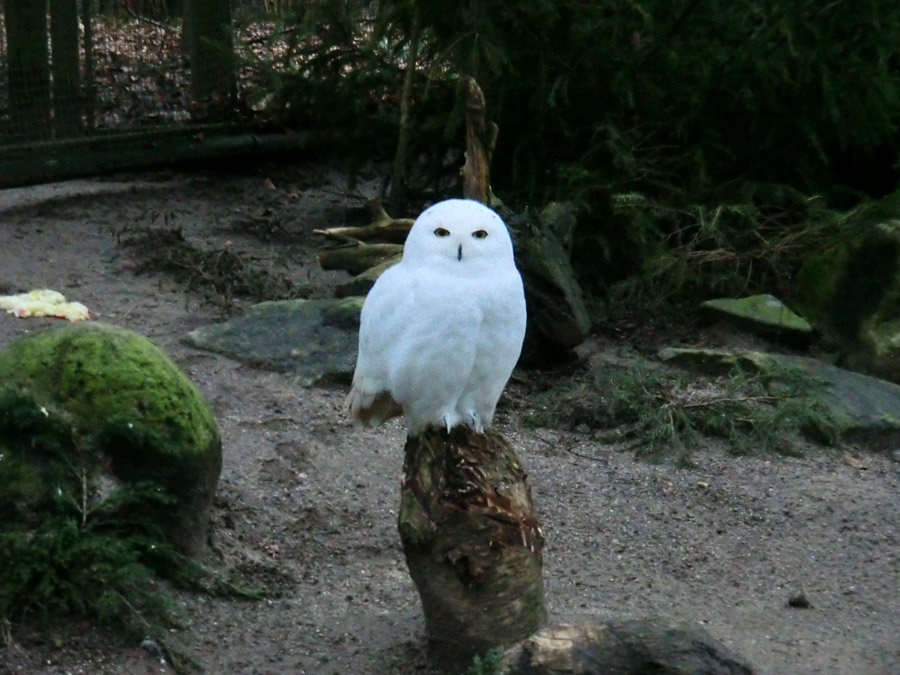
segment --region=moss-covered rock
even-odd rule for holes
[[[176,501],[158,508],[158,523],[177,550],[194,555],[205,547],[208,517],[222,462],[221,443],[214,419],[199,393],[173,362],[149,340],[124,328],[93,322],[61,325],[19,339],[0,353],[0,399],[7,408],[0,412],[6,423],[0,426],[0,455],[21,465],[19,485],[0,486],[0,501],[14,499],[37,506],[58,485],[53,476],[72,472],[73,468],[92,484],[91,490],[102,490],[103,483],[130,484],[153,482]],[[39,436],[52,427],[72,429],[67,457],[56,457],[30,450],[41,446]],[[38,410],[47,423],[26,419],[29,410]]]
[[[811,253],[795,276],[792,289],[798,307],[811,322],[834,340],[840,351],[840,364],[852,369],[861,371],[900,383],[900,191],[860,208],[837,221],[834,235],[817,250]]]
[[[736,299],[732,298],[713,299],[702,303],[701,307],[708,312],[724,316],[741,326],[767,336],[786,339],[795,342],[808,342],[812,332],[810,324],[802,317],[796,314],[778,299],[771,295],[763,294]]]

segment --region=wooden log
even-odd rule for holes
[[[345,270],[354,275],[360,274],[365,271],[401,254],[404,246],[397,244],[369,244],[348,238],[339,243],[321,248],[318,252],[319,265],[325,270]]]
[[[448,433],[432,429],[407,440],[398,526],[409,571],[419,593],[426,620],[426,632],[431,660],[448,672],[464,672],[474,657],[496,647],[505,647],[534,633],[544,624],[546,617],[542,579],[542,533],[535,513],[525,472],[512,449],[496,431],[479,434],[461,426]]]

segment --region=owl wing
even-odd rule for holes
[[[404,280],[404,269],[401,262],[383,272],[368,293],[361,312],[358,355],[351,388],[345,404],[356,421],[366,426],[375,426],[388,419],[402,414],[402,408],[393,398],[389,390],[389,362],[391,345],[400,336],[388,327],[398,325],[398,315],[405,313],[412,300],[412,291]]]
[[[452,426],[458,419],[454,409],[472,369],[475,356],[474,336],[484,315],[470,292],[420,267],[411,269],[400,263],[381,275],[371,290],[362,309],[358,361],[347,406],[359,422],[371,426],[402,413],[412,435],[433,424]]]
[[[497,402],[519,358],[526,327],[526,307],[521,278],[514,269],[503,271],[498,270],[490,284],[485,284],[482,291],[481,303],[484,313],[475,341],[475,357],[471,371],[458,405],[459,417],[479,432],[491,426]]]

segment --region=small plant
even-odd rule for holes
[[[467,675],[500,675],[501,671],[501,664],[502,650],[498,649],[491,649],[482,656],[475,655],[472,665],[467,672]]]
[[[131,639],[154,641],[178,673],[196,669],[196,664],[169,644],[168,629],[177,625],[170,601],[159,582],[164,579],[187,588],[218,592],[242,592],[216,579],[213,573],[174,550],[150,515],[173,501],[154,482],[124,484],[99,474],[95,444],[62,419],[17,393],[0,396],[0,625],[10,627],[26,623],[39,627],[65,617],[82,617],[110,627]]]
[[[531,411],[526,420],[536,426],[562,425],[594,432],[599,442],[622,444],[644,456],[657,460],[669,455],[683,463],[690,463],[690,450],[705,436],[724,439],[735,454],[758,454],[765,453],[796,454],[800,452],[799,435],[829,446],[838,442],[838,427],[817,393],[822,383],[799,369],[782,368],[765,373],[750,374],[737,367],[725,376],[707,378],[691,376],[659,366],[647,365],[609,372],[594,372],[543,394],[538,408]]]

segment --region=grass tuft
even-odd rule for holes
[[[199,293],[208,304],[232,311],[238,298],[246,298],[253,302],[308,297],[309,289],[263,267],[251,257],[227,248],[203,250],[187,240],[181,227],[144,227],[131,229],[126,227],[115,234],[119,246],[131,250],[137,259],[136,273],[161,272],[169,275],[191,292]]]
[[[569,381],[540,395],[537,406],[528,412],[524,421],[533,426],[562,427],[593,432],[598,442],[622,445],[651,460],[674,459],[677,463],[690,464],[691,449],[707,437],[723,439],[734,454],[802,454],[802,438],[826,445],[835,445],[839,439],[838,427],[818,393],[822,383],[799,369],[785,368],[765,374],[749,374],[737,368],[721,378],[694,376],[652,364],[623,369],[596,371],[576,376]]]

